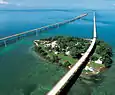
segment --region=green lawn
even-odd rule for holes
[[[57,55],[59,56],[57,57],[61,58],[62,61],[69,61],[71,65],[72,63],[72,65],[75,64],[78,60],[73,58],[70,56],[65,56],[65,55],[61,53]]]
[[[62,63],[66,61],[69,61],[71,65],[74,65],[78,60],[79,59],[75,59],[70,56],[67,56],[62,53],[56,55],[61,59]],[[51,56],[55,55],[53,51],[51,52],[47,51],[43,45],[41,44],[39,44],[40,48],[41,46],[43,50],[47,52],[50,57],[53,57]]]
[[[94,62],[92,62],[88,65],[95,68],[105,67],[104,66],[103,64],[98,64]]]

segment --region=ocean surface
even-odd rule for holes
[[[50,63],[52,64],[47,63],[41,59],[40,58],[32,49],[34,40],[58,35],[81,37],[86,38],[92,38],[93,26],[93,15],[91,12],[82,10],[34,10],[28,11],[30,10],[20,11],[13,11],[7,10],[9,11],[0,11],[0,38],[32,29],[41,27],[49,24],[53,24],[62,21],[72,18],[81,14],[89,12],[88,16],[76,21],[71,23],[52,30],[42,32],[37,36],[31,36],[17,42],[13,44],[7,46],[6,48],[2,47],[0,49],[0,95],[45,95],[60,79],[60,78],[68,71],[63,68],[59,67],[54,64]],[[99,81],[87,81],[77,80],[75,84],[73,86],[68,94],[69,95],[115,95],[115,89],[114,91],[115,83],[115,62],[113,62],[112,67],[101,75],[101,80]],[[103,40],[109,44],[112,47],[114,55],[115,53],[115,21],[114,16],[115,18],[115,12],[113,11],[99,10],[101,11],[96,11],[97,28],[98,38],[98,39]],[[113,60],[115,60],[115,56],[113,56]]]

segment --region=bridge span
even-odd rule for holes
[[[47,95],[66,95],[69,90],[71,87],[73,85],[80,75],[82,71],[85,67],[87,63],[89,60],[90,56],[94,53],[96,45],[96,25],[95,16],[95,12],[94,14],[94,19],[93,17],[94,24],[93,37],[92,42],[89,47],[85,53],[75,65],[69,70],[67,74],[65,74],[59,82],[54,86],[52,90],[47,93]]]
[[[67,20],[66,20],[62,22],[57,23],[49,25],[39,28],[38,28],[31,30],[20,33],[9,36],[2,38],[0,38],[0,46],[5,46],[6,48],[7,44],[8,44],[13,41],[15,41],[21,39],[21,38],[26,36],[32,33],[34,33],[37,37],[38,33],[38,32],[42,32],[43,31],[48,30],[59,27],[68,23],[70,23],[76,20],[88,15],[88,13],[84,14],[83,14],[74,18]]]

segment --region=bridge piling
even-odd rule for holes
[[[38,31],[40,34],[40,32],[52,29],[57,28],[58,28],[63,25],[74,21],[80,18],[84,17],[88,15],[88,13],[84,14],[83,14],[74,18],[69,20],[65,20],[65,21],[54,24],[49,25],[39,28],[38,28],[31,30],[20,33],[19,33],[9,36],[2,38],[0,38],[0,46],[5,46],[6,48],[8,43],[9,44],[13,42],[12,40],[12,42],[8,40],[12,39],[13,41],[12,37],[13,38],[16,37],[14,40],[19,40],[23,39],[23,38],[34,34],[34,35],[38,36]]]
[[[7,47],[7,44],[5,39],[4,42],[4,46]]]
[[[20,36],[17,36],[17,39],[20,40]]]
[[[36,36],[38,36],[38,30],[36,28],[35,33],[36,31]]]
[[[60,26],[60,25],[61,24],[57,25],[57,28],[61,27]]]

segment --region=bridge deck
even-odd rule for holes
[[[72,22],[85,16],[88,15],[87,13],[85,14],[83,14],[74,18],[69,20],[65,20],[65,21],[53,24],[41,27],[42,28],[39,28],[27,31],[20,33],[9,36],[2,38],[0,38],[0,41],[6,40],[10,38],[18,36],[32,32],[36,32],[35,31],[49,28],[53,28],[53,27],[61,25]]]
[[[94,33],[91,45],[89,47],[85,53],[80,59],[70,70],[71,71],[67,71],[69,72],[59,81],[47,95],[58,95],[65,86],[73,76],[76,72],[79,72],[79,67],[83,65],[83,64],[86,60],[88,56],[89,56],[95,45],[96,41],[96,28],[95,17],[95,13],[94,15],[94,19],[93,17],[94,21],[94,32],[92,33]]]

